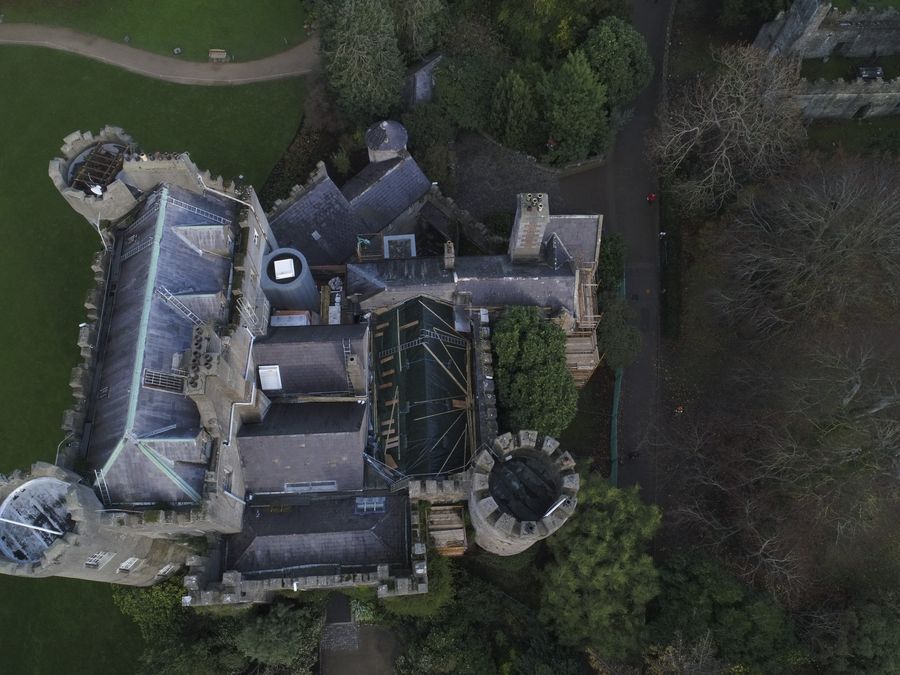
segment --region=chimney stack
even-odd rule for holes
[[[526,262],[539,260],[540,256],[542,243],[549,220],[549,199],[547,193],[520,193],[517,197],[517,206],[515,219],[509,243],[509,254],[512,262]]]
[[[452,241],[446,241],[444,244],[444,251],[443,266],[445,270],[453,270],[455,267],[455,248]]]

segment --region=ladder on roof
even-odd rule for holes
[[[144,238],[139,241],[128,246],[123,252],[121,256],[121,262],[123,262],[153,245],[154,241],[154,237],[153,234],[147,234]]]
[[[253,334],[257,336],[261,335],[266,331],[260,325],[260,321],[254,308],[247,300],[245,296],[241,295],[237,300],[238,311],[244,319]]]
[[[349,360],[352,353],[351,347],[351,343],[349,339],[343,339],[342,342],[345,367],[345,371],[347,376],[347,392],[354,393],[354,388],[349,368]]]
[[[226,225],[231,223],[229,220],[206,210],[198,208],[192,205],[177,199],[173,197],[169,196],[166,202],[181,209],[195,214],[211,221]]]
[[[445,343],[463,347],[467,344],[465,339],[453,336],[442,332],[438,332],[430,329],[422,329],[419,334],[424,338],[431,338],[436,339]]]
[[[429,339],[435,339],[448,344],[463,347],[467,344],[464,339],[427,329],[421,329],[418,338],[384,350],[379,352],[378,356],[383,357],[395,354],[420,345]]]
[[[163,300],[189,320],[193,325],[198,327],[203,325],[204,321],[171,292],[164,286],[160,286],[155,290]]]
[[[105,507],[111,504],[110,495],[104,473],[102,469],[95,469],[95,483],[100,493],[101,499]]]

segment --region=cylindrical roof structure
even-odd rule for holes
[[[287,248],[278,248],[264,257],[261,285],[264,292],[274,309],[285,310],[301,310],[318,311],[320,307],[320,296],[306,258],[297,249]]]
[[[0,505],[0,555],[10,561],[21,564],[38,563],[48,548],[70,528],[71,522],[67,506],[68,483],[53,477],[41,477],[27,481],[8,495]]]

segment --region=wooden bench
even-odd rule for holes
[[[222,63],[227,62],[228,56],[226,50],[222,49],[209,49],[208,56],[210,62],[218,63]]]

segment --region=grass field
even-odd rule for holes
[[[900,77],[900,56],[881,56],[873,58],[849,58],[832,56],[826,61],[819,59],[807,59],[802,62],[801,76],[811,81],[819,79],[834,80],[840,79],[851,80],[857,79],[857,68],[861,66],[881,66],[884,71],[884,79],[888,80]]]
[[[900,116],[890,116],[886,117],[876,117],[858,120],[819,120],[810,125],[808,132],[810,148],[828,153],[840,150],[849,153],[874,154],[889,153],[900,156]]]
[[[247,61],[276,53],[301,42],[306,36],[305,25],[307,18],[303,0],[171,0],[8,0],[0,5],[0,10],[6,22],[26,22],[65,26],[120,42],[128,35],[130,46],[171,56],[173,48],[180,47],[183,51],[178,58],[207,61],[209,48],[226,49],[236,60]]]
[[[0,473],[27,467],[35,460],[54,460],[62,411],[71,404],[68,376],[78,357],[75,340],[84,312],[81,304],[92,276],[87,265],[99,242],[91,227],[65,204],[47,177],[47,162],[58,154],[63,136],[76,129],[97,130],[107,122],[125,128],[147,150],[188,150],[199,166],[230,177],[240,173],[259,186],[292,137],[300,119],[305,86],[299,79],[235,88],[182,87],[146,79],[76,57],[37,48],[4,47],[0,49],[0,91],[11,93],[0,107],[0,223],[3,245],[0,249],[0,288],[4,288],[4,319],[0,324],[0,373]],[[132,626],[112,607],[108,587],[64,579],[26,580],[0,576],[0,650],[4,655],[3,672],[36,674],[81,673],[130,673],[141,646]]]

